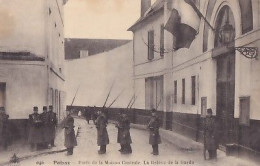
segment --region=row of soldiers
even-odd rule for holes
[[[43,106],[43,111],[40,115],[38,112],[38,107],[36,106],[34,107],[33,108],[33,113],[29,115],[29,129],[28,142],[30,143],[31,149],[32,151],[37,150],[41,147],[44,148],[49,148],[55,146],[54,144],[56,127],[57,127],[57,120],[56,113],[53,112],[53,106],[49,106],[49,111],[47,110],[47,106]]]
[[[122,154],[128,154],[132,153],[132,150],[131,145],[132,141],[130,133],[130,121],[125,111],[121,109],[120,114],[120,115],[115,127],[119,128],[118,129],[118,133],[117,140],[121,147],[119,150]],[[106,130],[107,124],[107,119],[105,113],[105,109],[103,109],[98,111],[98,117],[95,124],[97,129],[97,143],[100,148],[98,152],[99,154],[103,154],[106,153],[106,147],[108,143],[109,145],[109,139],[107,129]],[[147,126],[150,132],[149,140],[149,144],[151,144],[153,149],[152,154],[154,155],[158,155],[159,153],[158,146],[161,142],[160,133],[159,135],[160,122],[159,118],[156,113],[155,109],[152,110],[152,115],[149,122],[148,126]]]

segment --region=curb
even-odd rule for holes
[[[203,144],[195,141],[184,136],[178,134],[178,135],[176,134],[172,131],[161,129],[160,128],[160,133],[161,137],[165,139],[168,142],[172,144],[181,149],[183,149],[189,151],[198,150],[202,150],[203,148]],[[133,124],[131,124],[131,127],[137,129],[143,130],[147,130],[145,125]]]

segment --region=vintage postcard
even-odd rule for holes
[[[260,35],[260,0],[0,0],[0,166],[170,166],[254,166],[260,164],[260,63],[259,59]]]

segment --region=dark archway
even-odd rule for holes
[[[227,52],[223,52],[219,55],[215,57],[217,66],[216,73],[217,77],[216,78],[216,115],[218,126],[219,144],[226,148],[228,144],[232,144],[235,140],[234,123],[234,113],[235,91],[235,51]],[[224,46],[224,45],[220,37],[221,30],[227,21],[235,28],[235,22],[233,14],[229,6],[223,6],[220,10],[216,21],[215,28],[216,32],[215,33],[215,37],[214,46],[215,48]],[[234,36],[232,39],[234,40]]]

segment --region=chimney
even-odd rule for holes
[[[151,4],[151,0],[141,0],[141,17],[143,17],[146,11],[150,8]]]

